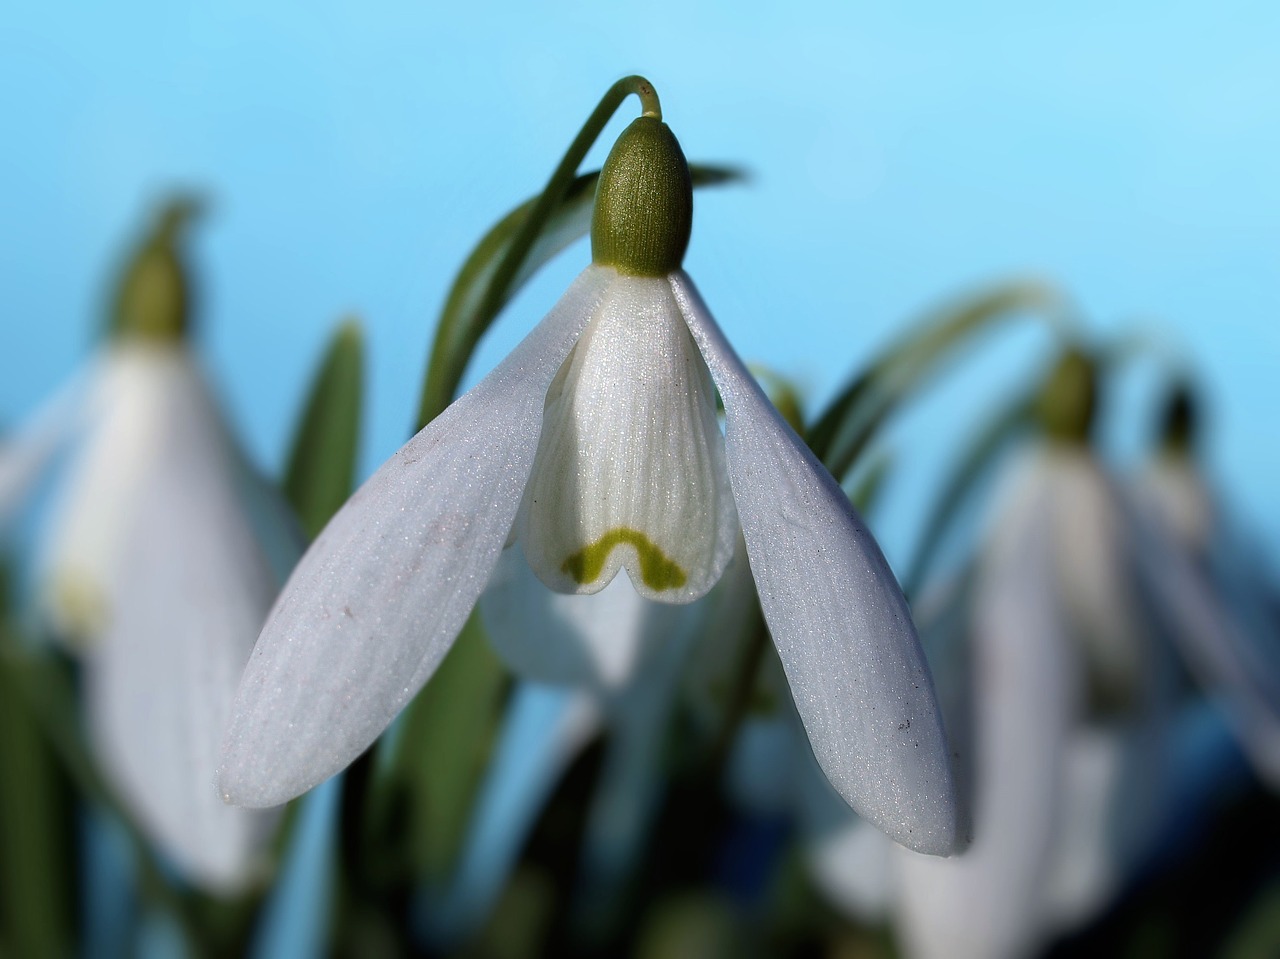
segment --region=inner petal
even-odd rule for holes
[[[640,595],[667,602],[688,602],[705,594],[718,579],[732,553],[738,523],[724,465],[724,441],[717,421],[714,389],[706,366],[692,340],[665,278],[617,277],[547,393],[541,441],[516,528],[530,566],[544,583],[559,592],[594,593],[604,588],[623,567]]]

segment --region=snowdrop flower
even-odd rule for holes
[[[1150,850],[1159,828],[1167,772],[1164,752],[1165,676],[1150,622],[1145,620],[1130,520],[1121,497],[1091,455],[1086,442],[1095,404],[1093,363],[1069,353],[1050,380],[1042,413],[1050,439],[1029,452],[998,496],[990,535],[963,590],[957,590],[942,620],[965,623],[966,655],[957,663],[968,694],[942,697],[957,758],[956,774],[971,821],[972,843],[963,856],[943,862],[901,852],[895,908],[905,951],[910,957],[1013,957],[1034,954],[1056,933],[1082,924],[1107,906]]]
[[[1194,397],[1184,383],[1172,392],[1164,413],[1158,453],[1134,481],[1132,493],[1133,504],[1143,520],[1141,560],[1159,602],[1171,611],[1168,633],[1196,679],[1219,702],[1258,774],[1274,787],[1280,789],[1280,638],[1266,608],[1266,588],[1246,551],[1230,532],[1196,463],[1197,418]]]
[[[880,551],[836,483],[775,411],[717,327],[681,264],[690,234],[692,199],[686,160],[667,125],[646,114],[623,133],[603,169],[591,233],[594,260],[549,314],[489,376],[407,443],[352,498],[311,546],[273,609],[245,671],[225,749],[219,784],[229,802],[250,805],[280,804],[337,772],[368,746],[438,667],[509,543],[519,542],[535,575],[558,593],[596,593],[624,567],[637,593],[660,602],[689,602],[708,592],[728,563],[741,528],[765,613],[820,764],[847,800],[896,839],[931,853],[948,854],[954,841],[954,798],[932,683],[904,599]],[[716,389],[727,413],[724,435],[717,424]]]
[[[624,131],[602,171],[592,230],[593,260],[550,313],[496,369],[397,452],[344,506],[300,563],[270,615],[245,672],[226,743],[219,783],[227,801],[256,807],[283,803],[343,768],[374,740],[437,668],[508,546],[518,541],[533,572],[552,590],[570,593],[599,593],[624,568],[639,595],[661,602],[688,603],[708,592],[726,568],[741,528],[764,610],[815,751],[824,770],[849,803],[899,841],[931,853],[948,854],[954,842],[954,802],[946,746],[929,676],[903,596],[879,549],[838,486],[775,411],[723,336],[681,264],[690,234],[692,200],[687,164],[673,135],[657,116],[645,115]],[[717,425],[716,390],[725,406],[725,433]]]
[[[105,773],[142,829],[193,883],[226,891],[248,881],[274,817],[225,807],[212,786],[218,747],[241,671],[280,581],[249,518],[245,499],[258,484],[235,447],[185,341],[187,308],[184,276],[176,247],[187,210],[180,206],[169,209],[130,265],[120,288],[112,336],[81,381],[73,414],[54,416],[76,443],[52,507],[38,572],[41,610],[51,629],[80,655],[87,727]]]

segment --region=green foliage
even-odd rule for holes
[[[294,437],[283,481],[283,491],[295,511],[308,539],[314,538],[351,493],[354,486],[363,386],[363,337],[358,321],[349,318],[337,328],[312,383]]]

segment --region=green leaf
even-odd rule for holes
[[[967,450],[960,458],[932,509],[904,581],[904,592],[915,599],[945,538],[961,511],[1006,446],[1033,425],[1038,389],[1013,401],[1004,408],[976,435]]]
[[[875,509],[893,465],[892,457],[886,452],[882,452],[869,460],[866,466],[856,478],[855,484],[851,489],[849,498],[860,513],[867,516]]]
[[[17,956],[49,956],[70,955],[71,905],[74,901],[67,839],[70,829],[68,802],[64,780],[17,685],[18,679],[7,666],[3,651],[16,644],[8,636],[0,636],[0,940]]]
[[[12,692],[35,722],[51,754],[56,757],[62,770],[85,801],[105,809],[124,826],[137,855],[140,871],[139,879],[146,898],[164,909],[186,927],[192,922],[188,905],[173,887],[156,861],[150,845],[130,819],[113,792],[103,780],[85,746],[78,722],[73,685],[66,664],[45,653],[23,648],[20,644],[9,642],[0,646],[0,673],[3,677],[5,695]]]
[[[375,806],[371,814],[373,832],[383,837],[394,833],[407,852],[413,874],[429,882],[443,881],[456,857],[471,810],[473,796],[487,762],[509,681],[506,671],[491,649],[477,613],[473,613],[436,673],[401,716],[389,743],[385,736],[376,766]],[[404,825],[395,820],[402,809],[410,814]]]
[[[599,170],[575,177],[537,231],[534,241],[506,283],[493,284],[529,216],[534,213],[540,197],[531,198],[509,213],[483,237],[465,261],[450,290],[436,332],[419,409],[418,428],[426,424],[452,402],[477,343],[506,304],[541,267],[573,243],[589,233]],[[742,172],[726,167],[690,165],[695,188],[732,182],[742,177]]]
[[[313,381],[292,444],[283,482],[284,493],[295,511],[308,538],[313,539],[347,498],[354,486],[361,408],[363,376],[363,336],[357,319],[346,319],[336,330]]]
[[[1046,316],[1055,324],[1059,322],[1064,300],[1052,288],[1034,282],[1014,282],[998,286],[943,309],[917,326],[914,331],[886,350],[836,398],[807,436],[812,449],[838,480],[846,474],[886,420],[909,398],[961,347],[1002,320],[1030,313]]]

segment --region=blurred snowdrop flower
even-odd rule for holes
[[[946,622],[963,624],[964,652],[955,665],[963,688],[950,697],[946,677],[939,683],[957,760],[956,777],[972,828],[972,844],[963,856],[943,862],[901,852],[895,900],[903,946],[909,956],[1013,957],[1034,954],[1057,932],[1077,927],[1105,909],[1150,851],[1163,815],[1168,674],[1143,603],[1132,524],[1121,497],[1088,451],[1087,438],[1094,411],[1094,365],[1081,354],[1068,353],[1049,380],[1042,401],[1042,418],[1050,438],[1028,454],[997,497],[990,535],[964,586],[942,605]]]
[[[43,427],[30,431],[42,448],[5,453],[29,463],[65,442],[73,445],[41,546],[38,575],[40,608],[53,633],[81,657],[87,726],[103,769],[142,829],[192,882],[221,890],[235,889],[250,879],[273,816],[224,807],[213,786],[217,751],[240,673],[280,581],[249,518],[246,496],[268,500],[234,445],[185,341],[188,309],[185,278],[177,247],[190,208],[180,202],[166,209],[122,277],[109,341],[80,378],[73,399],[55,399],[56,409],[37,416],[61,427],[57,443]],[[279,514],[281,551],[298,549]]]
[[[1194,458],[1198,429],[1196,403],[1189,386],[1183,382],[1171,392],[1164,412],[1158,453],[1136,478],[1131,491],[1135,509],[1142,519],[1142,564],[1159,604],[1170,611],[1167,631],[1196,680],[1223,708],[1256,772],[1274,788],[1280,788],[1280,635],[1267,609],[1267,588],[1258,564],[1226,523]]]
[[[927,852],[945,854],[953,847],[955,810],[945,742],[929,676],[903,596],[882,554],[835,482],[776,412],[722,335],[681,264],[690,234],[692,200],[687,162],[667,126],[648,114],[625,130],[602,170],[592,230],[593,260],[550,313],[493,372],[411,440],[354,495],[305,555],[272,612],[246,669],[224,753],[220,784],[227,801],[250,806],[278,805],[342,769],[374,740],[436,669],[488,582],[505,546],[519,542],[529,567],[546,586],[564,593],[599,593],[624,569],[640,597],[667,603],[688,603],[707,593],[724,572],[741,529],[762,604],[817,757],[843,797],[897,840]],[[725,404],[725,434],[717,422],[716,389]]]

